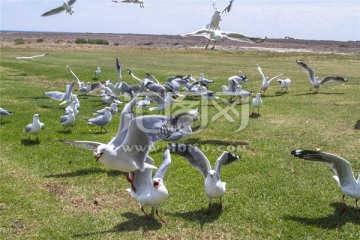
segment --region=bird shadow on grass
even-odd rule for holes
[[[310,92],[306,93],[294,94],[294,96],[298,96],[311,95],[321,94],[326,95],[343,95],[346,93],[334,92]]]
[[[194,210],[196,211],[184,212],[170,213],[168,214],[173,215],[176,217],[182,218],[186,220],[194,222],[198,222],[202,228],[206,223],[210,223],[215,221],[220,217],[222,212],[219,209],[220,204],[213,204],[211,205],[209,213],[204,209]]]
[[[295,216],[284,216],[285,220],[290,220],[300,222],[306,225],[310,225],[325,229],[336,229],[344,225],[349,222],[358,225],[360,225],[360,214],[359,210],[354,207],[347,206],[346,210],[343,213],[342,208],[342,203],[339,203],[335,202],[337,203],[332,203],[331,206],[335,208],[335,212],[330,215],[324,217],[318,218],[307,218]]]
[[[212,139],[202,140],[198,138],[194,137],[192,137],[187,140],[186,139],[186,144],[191,145],[199,145],[210,144],[219,146],[226,145],[226,146],[231,145],[248,145],[248,143],[247,142],[235,141],[225,141],[216,139]]]
[[[355,123],[354,128],[356,130],[360,130],[360,120],[359,120]]]
[[[127,212],[122,214],[127,220],[116,225],[109,229],[101,231],[91,232],[81,233],[73,235],[73,237],[85,237],[102,234],[113,233],[117,233],[142,230],[143,231],[143,235],[150,231],[155,231],[161,229],[162,225],[163,224],[158,221],[153,219],[149,220],[143,215],[139,215],[129,212]]]
[[[44,177],[51,178],[68,178],[82,176],[91,175],[99,173],[103,173],[108,175],[109,176],[113,177],[122,176],[126,177],[126,173],[114,170],[106,170],[98,168],[93,168],[95,169],[81,169],[73,172],[69,172],[56,174],[51,174]]]
[[[255,112],[252,113],[248,116],[253,119],[256,119],[260,117],[261,115],[257,113],[253,113]]]
[[[63,130],[58,130],[57,133],[64,134],[68,135],[69,134],[72,132],[72,129],[61,129]]]
[[[105,134],[109,133],[109,131],[90,131],[86,132],[81,132],[80,134],[84,135],[88,134],[92,134],[96,135]]]
[[[285,94],[288,94],[288,92],[284,92],[278,91],[274,93],[278,96],[281,96]]]
[[[31,146],[40,144],[40,141],[35,140],[31,139],[22,139],[21,142],[22,145],[27,146]]]

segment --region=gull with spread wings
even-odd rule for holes
[[[348,80],[342,77],[336,76],[325,76],[320,82],[318,77],[316,77],[315,72],[312,68],[308,66],[304,63],[300,61],[296,60],[297,64],[306,72],[312,85],[311,89],[310,87],[310,91],[314,88],[316,89],[315,93],[317,93],[319,89],[320,86],[326,83],[335,81],[340,82],[347,82]]]
[[[40,16],[49,16],[57,14],[62,12],[65,11],[71,15],[74,13],[71,6],[77,1],[75,0],[67,0],[69,1],[64,1],[62,5],[47,12],[46,12]]]

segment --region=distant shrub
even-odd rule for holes
[[[109,45],[109,42],[107,40],[101,39],[89,39],[88,42],[90,44],[94,44],[105,45]]]
[[[44,42],[44,39],[37,39],[38,44],[39,43]]]
[[[25,40],[21,39],[16,39],[14,40],[15,44],[15,45],[24,44],[25,44]]]
[[[81,38],[77,38],[75,42],[77,44],[84,44],[88,43],[86,39]]]
[[[115,46],[119,46],[119,43],[117,42],[114,43]]]
[[[58,44],[64,42],[64,40],[63,39],[59,39],[54,42]]]
[[[109,42],[107,40],[101,39],[91,39],[87,40],[85,39],[79,38],[77,39],[76,39],[75,43],[78,44],[94,44],[105,45],[109,45]]]

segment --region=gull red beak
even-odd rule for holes
[[[159,182],[154,180],[153,182],[153,186],[155,189],[159,188]]]
[[[102,152],[100,153],[98,153],[94,152],[93,154],[97,162],[99,160],[103,154]]]

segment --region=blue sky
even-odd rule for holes
[[[71,16],[64,13],[48,17],[39,17],[45,12],[62,4],[63,0],[0,0],[1,12],[1,30],[32,31],[77,32],[112,33],[157,34],[183,35],[201,28],[209,22],[213,13],[212,0],[144,0],[145,8],[141,9],[138,5],[123,3],[113,3],[109,0],[79,0],[73,5],[75,14]],[[360,40],[360,0],[289,0],[285,1],[277,0],[235,0],[231,12],[223,15],[220,25],[222,30],[238,32],[249,36],[256,37],[282,38],[286,36],[302,39],[333,40]],[[216,0],[217,6],[221,10],[230,0]]]

